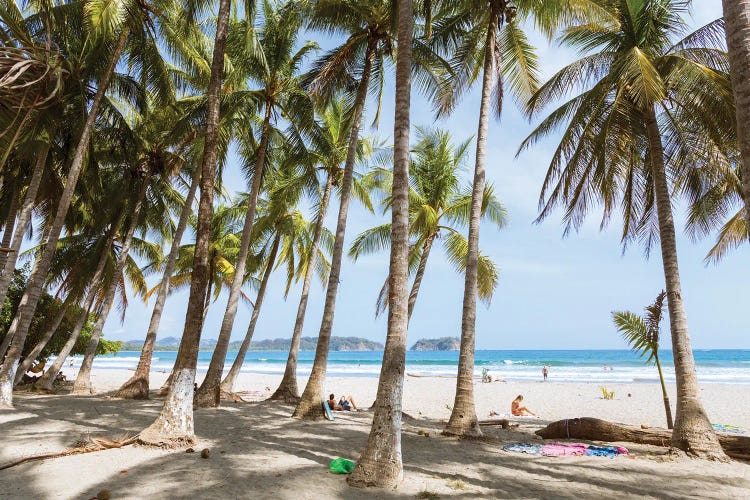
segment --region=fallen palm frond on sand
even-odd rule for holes
[[[66,456],[82,454],[116,448],[120,448],[135,443],[138,439],[140,435],[130,436],[126,434],[118,439],[111,440],[105,437],[97,437],[85,436],[80,439],[70,448],[57,452],[29,456],[0,466],[0,470],[4,470],[28,462],[49,459],[58,458]]]

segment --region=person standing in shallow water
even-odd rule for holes
[[[547,381],[548,377],[548,369],[547,365],[544,365],[542,369],[543,376],[543,380],[546,381]]]

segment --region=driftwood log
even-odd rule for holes
[[[511,425],[509,419],[494,419],[492,420],[479,420],[478,423],[481,426],[500,426],[504,429],[508,429]]]
[[[536,434],[545,439],[568,438],[610,442],[627,442],[667,447],[671,447],[671,431],[659,428],[640,429],[635,427],[622,425],[594,418],[584,417],[578,418],[561,420],[551,423],[546,427],[537,431]],[[735,459],[750,460],[750,437],[717,433],[721,445],[727,455]]]

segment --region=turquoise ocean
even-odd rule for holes
[[[480,375],[483,368],[510,381],[528,381],[541,380],[541,366],[548,365],[550,381],[611,383],[626,382],[657,383],[658,379],[655,367],[644,364],[644,360],[630,350],[476,350],[476,376]],[[750,384],[750,350],[722,350],[694,350],[698,375],[701,382]],[[328,376],[347,376],[378,377],[383,351],[357,351],[353,352],[330,352],[328,370]],[[408,351],[406,373],[425,376],[455,376],[457,369],[458,351],[434,352]],[[283,374],[287,355],[287,351],[250,351],[245,358],[242,371],[248,373]],[[125,351],[113,356],[96,357],[94,364],[95,368],[135,369],[140,352]],[[171,370],[177,352],[154,352],[153,370]],[[309,374],[314,356],[313,351],[302,351],[299,357],[298,375],[303,376]],[[671,351],[663,351],[660,356],[667,381],[674,381]],[[197,370],[206,371],[212,355],[212,351],[200,351]],[[229,369],[237,354],[229,351],[225,367]],[[80,356],[75,363],[80,365]]]

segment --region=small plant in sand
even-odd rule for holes
[[[648,353],[648,357],[645,362],[655,364],[657,368],[662,390],[668,428],[673,429],[673,423],[669,399],[665,384],[659,357],[660,324],[663,316],[663,307],[667,292],[663,291],[656,298],[654,303],[645,308],[646,314],[644,318],[628,311],[612,312],[613,320],[622,336],[630,345],[633,351],[637,352],[642,358]]]
[[[602,386],[600,387],[602,394],[602,398],[606,400],[614,400],[615,395],[615,391],[609,391],[606,386]]]
[[[447,481],[446,484],[448,487],[454,490],[465,490],[467,487],[466,483],[463,480],[456,478]]]

